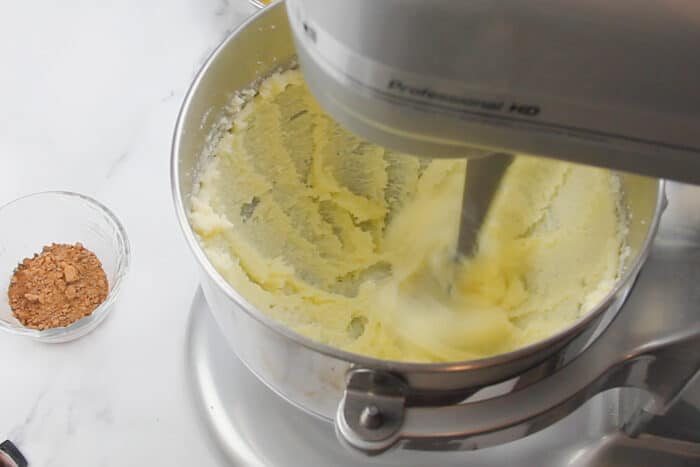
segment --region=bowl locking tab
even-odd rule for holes
[[[336,427],[339,439],[347,443],[352,447],[371,455],[378,454],[391,447],[399,438],[403,424],[407,389],[406,383],[398,376],[388,372],[366,369],[354,369],[347,373],[345,395],[339,406],[336,421]]]

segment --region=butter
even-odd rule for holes
[[[507,352],[548,337],[579,319],[614,287],[620,271],[625,238],[619,184],[608,170],[522,156],[510,166],[481,232],[479,254],[461,264],[454,261],[466,161],[451,159],[423,159],[390,151],[354,137],[325,114],[311,96],[298,70],[287,70],[264,80],[255,96],[242,106],[202,169],[192,201],[190,220],[208,257],[220,274],[254,306],[305,336],[344,350],[385,359],[424,362],[469,360]]]

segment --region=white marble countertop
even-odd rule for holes
[[[172,130],[184,93],[202,62],[227,33],[255,10],[243,0],[124,0],[119,2],[49,1],[5,2],[0,20],[0,205],[24,194],[50,189],[72,190],[95,197],[114,210],[127,229],[133,248],[132,268],[113,313],[95,332],[68,344],[43,344],[10,335],[0,334],[0,351],[4,366],[0,394],[0,442],[7,437],[17,444],[33,466],[73,466],[220,465],[216,450],[199,421],[185,381],[184,339],[189,308],[198,281],[194,262],[178,229],[171,200],[168,166]]]

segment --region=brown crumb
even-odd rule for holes
[[[26,258],[18,265],[10,282],[8,293],[10,305],[16,318],[25,326],[41,330],[49,328],[66,326],[91,313],[105,300],[108,292],[108,285],[105,273],[98,258],[81,244],[74,245],[56,244],[45,246],[40,254],[36,254],[31,258]]]
[[[62,262],[61,265],[63,272],[65,281],[69,284],[75,282],[79,279],[79,273],[76,267],[68,263]]]

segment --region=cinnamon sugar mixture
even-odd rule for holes
[[[74,245],[62,244],[54,244],[44,247],[41,253],[25,259],[17,267],[11,280],[8,292],[10,305],[16,318],[27,327],[43,330],[49,328],[66,326],[90,314],[106,299],[108,292],[108,282],[100,261],[96,255],[79,243]]]

